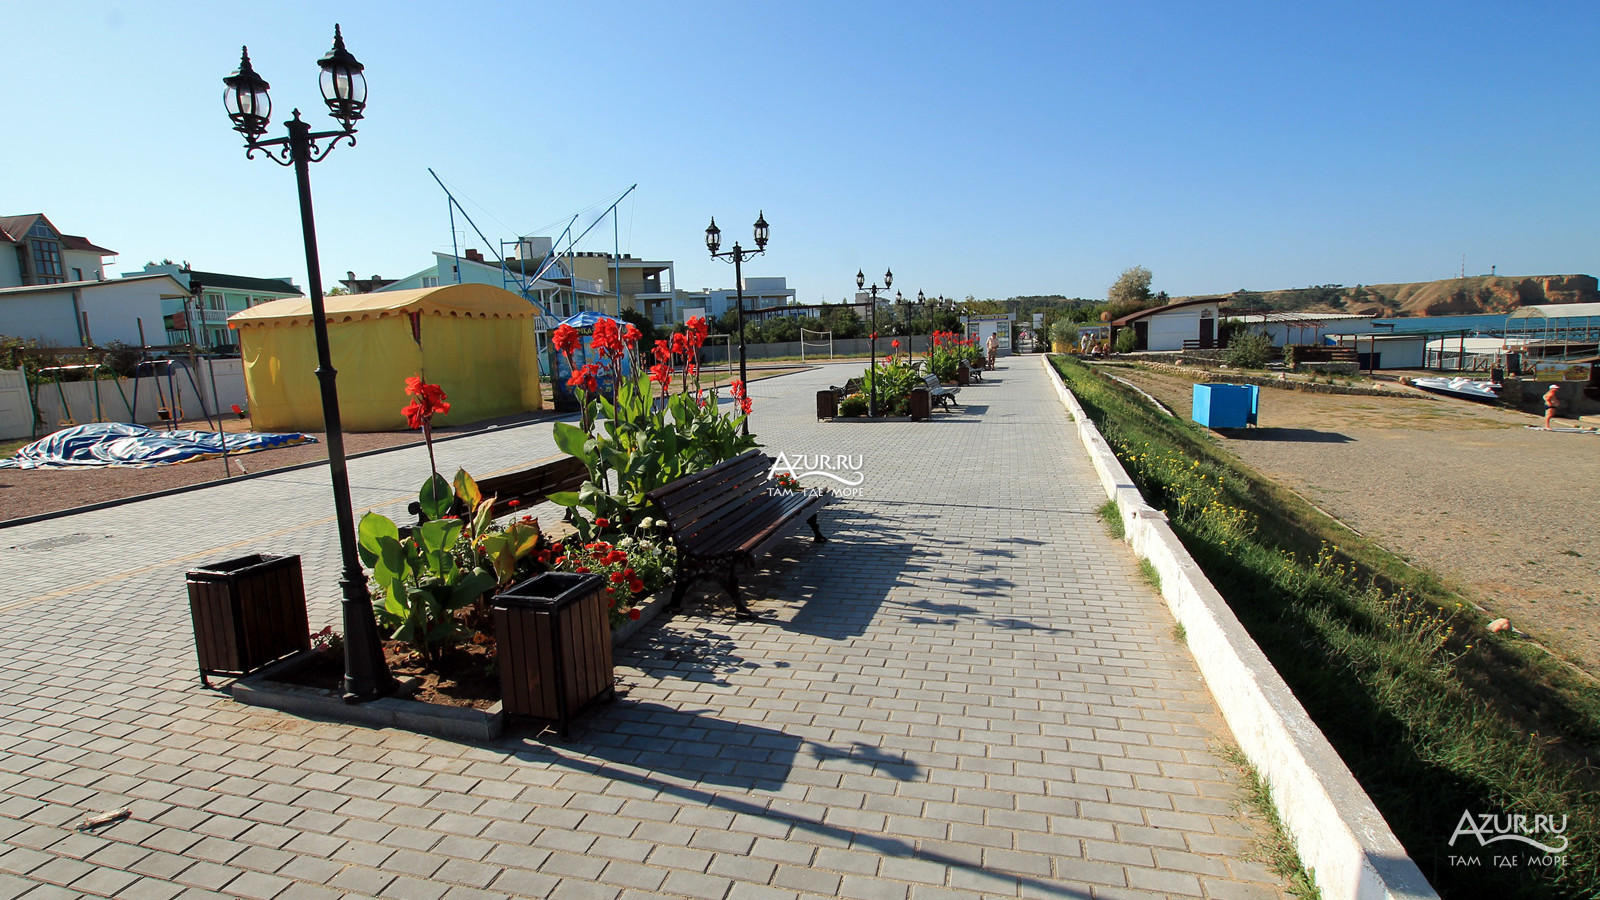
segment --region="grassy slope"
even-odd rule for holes
[[[1058,362],[1069,384],[1155,504],[1167,508],[1180,537],[1360,780],[1425,874],[1446,897],[1586,897],[1600,881],[1600,793],[1587,760],[1600,745],[1600,695],[1584,677],[1538,651],[1482,630],[1481,617],[1443,591],[1436,578],[1410,567],[1238,462],[1204,430],[1155,411],[1138,397],[1074,362]],[[1464,809],[1478,814],[1508,812],[1568,814],[1572,844],[1565,868],[1552,871],[1450,866],[1448,840]],[[1161,481],[1161,458],[1175,459],[1221,483],[1219,507],[1243,510],[1256,527],[1244,545],[1220,546],[1204,517],[1180,515],[1178,494],[1194,482]]]

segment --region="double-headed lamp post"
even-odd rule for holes
[[[925,313],[926,303],[924,292],[919,289],[916,302],[918,315]],[[908,305],[908,365],[912,359],[912,352],[910,346],[910,337],[911,329],[914,319],[910,314]],[[931,339],[928,347],[931,348]]]
[[[343,567],[341,579],[345,656],[344,697],[349,702],[368,701],[392,692],[395,682],[384,661],[365,573],[359,560],[335,381],[337,372],[332,367],[307,166],[326,157],[342,139],[355,145],[355,123],[362,118],[367,95],[362,66],[346,48],[337,24],[332,49],[320,59],[322,96],[341,130],[313,133],[296,108],[286,125],[288,137],[260,140],[268,129],[271,110],[268,83],[253,70],[245,47],[238,70],[225,78],[224,103],[234,128],[246,139],[247,159],[258,151],[277,164],[294,168],[296,174],[315,343],[330,472],[334,493],[338,533]]]
[[[872,383],[869,399],[868,417],[874,417],[878,415],[876,402],[878,382],[876,375],[876,350],[877,328],[876,322],[878,286],[875,282],[870,288],[871,298],[871,322],[870,343]],[[858,269],[856,280],[858,290],[868,289],[863,271]],[[886,269],[883,287],[885,291],[892,285],[893,278],[892,270]]]
[[[730,250],[719,252],[721,233],[713,218],[705,233],[706,244],[712,257],[731,261],[735,268],[737,316],[737,324],[739,335],[739,364],[740,380],[748,392],[748,382],[746,364],[746,347],[744,325],[744,306],[742,290],[742,262],[746,259],[763,253],[768,240],[768,225],[762,211],[753,225],[753,232],[756,250],[743,250],[737,240]],[[749,435],[748,414],[742,426],[743,435]]]

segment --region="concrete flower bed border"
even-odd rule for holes
[[[1177,538],[1163,513],[1147,504],[1113,452],[1046,356],[1041,360],[1071,418],[1106,491],[1122,515],[1127,541],[1139,557],[1149,560],[1160,576],[1161,592],[1177,622],[1184,628],[1188,645],[1241,750],[1269,784],[1275,804],[1303,860],[1327,900],[1420,900],[1438,897],[1340,757]]]

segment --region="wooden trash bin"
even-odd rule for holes
[[[604,600],[605,579],[598,575],[553,572],[539,575],[510,587],[495,597],[492,610],[496,640],[497,665],[502,686],[502,710],[506,715],[537,719],[556,726],[565,737],[569,723],[595,700],[614,697],[613,657],[609,616]]]
[[[818,391],[816,395],[817,409],[817,416],[818,420],[835,418],[837,414],[838,402],[838,393],[832,388]]]
[[[925,421],[931,418],[931,408],[930,395],[926,387],[916,387],[911,390],[909,399],[910,417],[913,421]]]
[[[187,585],[202,685],[210,688],[209,674],[242,676],[291,653],[311,648],[301,563],[299,555],[254,554],[186,572]]]
[[[968,385],[971,379],[971,370],[969,364],[964,360],[959,362],[956,374],[956,383],[963,386]]]

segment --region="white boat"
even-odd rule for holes
[[[1411,385],[1427,391],[1484,402],[1498,401],[1500,386],[1490,381],[1469,379],[1464,377],[1447,378],[1441,377],[1421,377],[1411,379]]]

